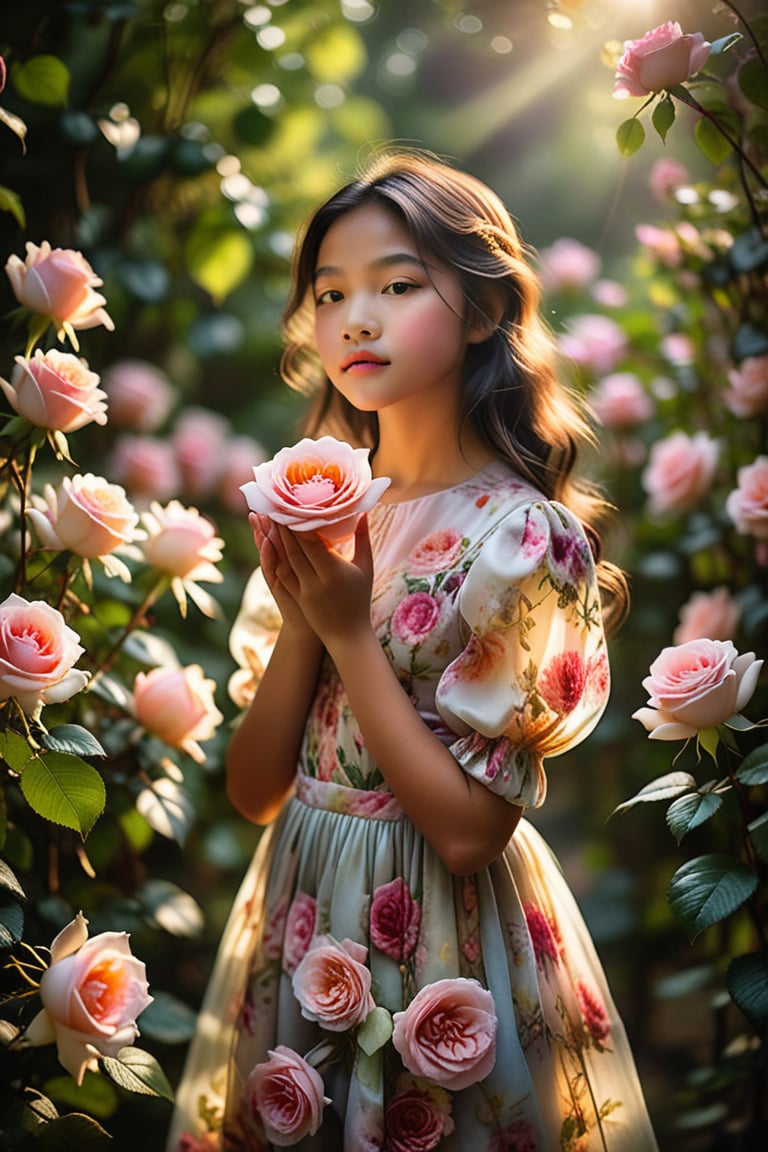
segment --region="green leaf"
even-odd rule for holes
[[[161,1097],[173,1102],[174,1098],[172,1087],[155,1057],[141,1049],[132,1047],[123,1047],[115,1057],[102,1057],[99,1062],[105,1073],[117,1085],[129,1091],[140,1094]]]
[[[636,152],[642,145],[645,139],[645,131],[642,124],[637,118],[633,117],[623,122],[617,130],[616,137],[618,148],[622,157],[627,158]]]
[[[760,954],[750,954],[735,957],[728,966],[726,980],[729,994],[753,1026],[757,1032],[763,1034],[768,1027],[768,957]]]
[[[22,939],[24,926],[24,914],[22,908],[15,900],[0,897],[0,948],[9,948]]]
[[[153,1002],[141,1013],[140,1022],[141,1034],[166,1044],[178,1044],[185,1043],[191,1039],[194,1033],[197,1015],[194,1011],[180,1000],[168,992],[158,991],[153,988]]]
[[[69,70],[58,57],[51,55],[37,55],[22,63],[15,63],[11,70],[11,78],[16,91],[30,103],[50,107],[65,106],[68,101],[70,78]]]
[[[674,771],[656,779],[643,787],[635,796],[616,807],[613,814],[627,810],[639,803],[674,799],[682,794],[695,790],[697,786],[695,778],[688,773],[680,771]]]
[[[49,1097],[59,1106],[64,1106],[68,1109],[79,1110],[99,1119],[105,1119],[114,1113],[119,1103],[119,1097],[114,1086],[103,1076],[87,1072],[80,1087],[71,1075],[57,1076],[46,1081],[44,1088]]]
[[[11,892],[16,896],[25,899],[25,893],[21,884],[15,874],[5,861],[0,860],[0,886]]]
[[[91,732],[82,726],[73,724],[66,724],[53,727],[42,737],[41,741],[47,749],[79,756],[96,756],[103,757],[107,755],[101,744]]]
[[[96,769],[78,758],[58,752],[47,752],[35,757],[25,768],[21,777],[21,789],[31,808],[41,816],[53,823],[73,829],[85,838],[104,809],[106,800],[106,791],[102,777]]]
[[[195,818],[195,812],[191,800],[179,784],[167,777],[162,777],[140,792],[136,800],[136,808],[154,831],[183,845]]]
[[[747,829],[751,840],[758,854],[762,860],[768,861],[768,812],[764,812],[748,824]]]
[[[391,1015],[387,1009],[381,1006],[376,1006],[369,1013],[357,1032],[357,1043],[366,1055],[370,1057],[387,1043],[392,1033],[393,1028]]]
[[[680,797],[670,805],[666,815],[666,821],[668,826],[679,844],[687,832],[705,822],[715,814],[722,804],[722,797],[714,792],[697,792]]]
[[[694,127],[694,138],[701,153],[715,166],[722,164],[732,151],[732,146],[712,122],[702,117],[696,123]]]
[[[735,775],[737,780],[746,785],[751,786],[768,783],[768,743],[752,750],[745,758]]]
[[[697,737],[697,746],[709,754],[713,761],[717,763],[717,752],[720,740],[720,735],[717,728],[707,728],[698,730]]]
[[[0,731],[0,756],[14,772],[21,773],[27,764],[36,754],[25,736],[10,729]]]
[[[6,211],[11,213],[19,226],[23,230],[26,226],[26,218],[24,208],[21,199],[17,193],[6,187],[0,185],[0,211]],[[0,108],[0,120],[3,119],[2,112]]]
[[[658,101],[653,110],[652,117],[653,124],[658,134],[664,143],[666,143],[666,137],[669,130],[675,121],[676,111],[673,100],[667,95]]]
[[[695,939],[703,930],[724,919],[751,897],[757,886],[757,878],[746,865],[724,854],[708,854],[690,860],[675,873],[669,885],[668,900],[673,912],[686,930],[691,940]]]
[[[193,897],[171,882],[159,879],[154,879],[146,882],[138,894],[138,898],[159,925],[172,935],[179,937],[193,937],[199,935],[204,925],[203,913]]]
[[[247,234],[243,230],[201,228],[193,231],[188,238],[184,252],[187,269],[192,279],[207,291],[215,302],[219,303],[247,278],[253,263],[253,246]]]
[[[46,1152],[71,1152],[74,1148],[79,1152],[98,1152],[109,1147],[112,1137],[97,1121],[82,1113],[71,1113],[42,1124],[35,1132],[35,1149],[39,1148]]]
[[[763,109],[768,109],[768,68],[759,60],[757,56],[753,56],[742,65],[738,73],[738,82],[741,92],[750,102]]]

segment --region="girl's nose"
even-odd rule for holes
[[[343,320],[342,333],[343,340],[347,342],[362,339],[376,339],[380,334],[380,325],[368,309],[349,309],[349,311]]]

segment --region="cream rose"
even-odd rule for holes
[[[689,739],[702,729],[715,727],[739,713],[751,698],[756,688],[763,661],[756,659],[754,653],[739,654],[731,641],[699,639],[663,649],[650,668],[650,675],[643,680],[643,686],[649,694],[648,705],[633,713],[633,718],[641,722],[653,739],[663,740]]]
[[[88,939],[87,919],[79,912],[75,919],[58,934],[51,944],[51,963],[41,978],[40,993],[43,1009],[31,1023],[24,1036],[24,1043],[34,1045],[56,1041],[60,1062],[81,1085],[86,1069],[98,1069],[98,1056],[116,1056],[121,1048],[132,1044],[139,1033],[135,1018],[153,1001],[148,992],[145,965],[131,954],[126,932],[105,932]]]
[[[617,98],[640,97],[670,89],[697,74],[705,64],[711,52],[711,45],[701,33],[684,34],[678,22],[668,21],[638,39],[624,42],[623,51],[617,65],[613,96]]]
[[[331,1102],[324,1094],[324,1086],[320,1074],[292,1049],[281,1045],[268,1052],[268,1060],[255,1065],[246,1081],[244,1093],[245,1100],[253,1114],[260,1118],[268,1140],[277,1147],[291,1146],[316,1132],[321,1125],[323,1106]]]
[[[122,487],[108,482],[103,478],[89,473],[65,478],[57,491],[47,484],[44,490],[45,500],[35,499],[35,506],[27,510],[44,548],[68,550],[84,558],[103,557],[118,549],[144,537],[143,531],[137,527],[139,518]]]
[[[483,1079],[494,1067],[496,1056],[496,1035],[498,1024],[493,997],[476,979],[459,978],[438,980],[422,988],[404,1010],[394,1014],[392,1039],[405,1067],[416,1076],[421,1076],[449,1090],[460,1090]]]
[[[69,433],[89,423],[106,424],[106,393],[98,387],[100,377],[89,370],[85,361],[71,354],[53,350],[43,353],[39,348],[31,359],[16,356],[16,366],[12,374],[10,383],[0,377],[0,386],[9,402],[17,413],[38,427]]]
[[[345,1031],[359,1025],[375,1006],[371,991],[371,972],[364,964],[368,949],[348,938],[339,943],[331,935],[318,936],[297,967],[292,978],[294,992],[301,1006],[302,1015],[330,1031]]]
[[[388,478],[372,479],[367,449],[356,448],[328,436],[315,440],[304,438],[292,447],[281,449],[272,460],[260,463],[253,468],[254,480],[240,486],[250,509],[296,531],[317,531],[329,545],[337,546],[352,537],[359,517],[374,505],[391,482]]]
[[[768,456],[758,456],[751,465],[742,467],[737,471],[738,487],[729,494],[726,500],[726,510],[739,533],[752,536],[760,540],[768,540]]]
[[[147,673],[138,672],[133,685],[135,715],[141,725],[169,745],[183,750],[199,763],[204,763],[205,755],[198,742],[210,739],[223,718],[214,701],[215,681],[205,678],[201,665],[190,665],[183,668],[156,667]]]
[[[43,601],[29,601],[12,593],[0,605],[0,701],[13,697],[27,714],[35,715],[44,704],[58,703],[67,700],[85,687],[90,674],[72,667],[84,652],[78,634],[66,624],[61,613]]]
[[[26,246],[26,258],[23,262],[18,256],[12,255],[4,266],[15,296],[22,305],[34,312],[51,318],[60,331],[65,324],[74,329],[88,329],[101,324],[109,330],[114,330],[114,324],[104,308],[105,298],[95,290],[103,283],[80,252],[70,249],[51,248],[50,242],[44,241],[39,247],[29,241]]]

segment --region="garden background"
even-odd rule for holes
[[[279,323],[295,230],[310,208],[348,176],[370,145],[393,139],[445,154],[490,183],[505,199],[542,267],[547,315],[594,410],[598,448],[586,464],[618,509],[608,549],[631,575],[633,610],[612,646],[614,688],[608,712],[586,745],[549,764],[550,797],[531,817],[551,842],[583,907],[631,1036],[662,1150],[750,1150],[765,1147],[766,1111],[768,768],[761,728],[743,724],[685,744],[651,740],[632,714],[647,702],[642,682],[660,649],[697,635],[691,596],[711,637],[766,655],[766,482],[756,520],[739,519],[731,494],[768,451],[768,324],[767,293],[768,25],[756,0],[735,5],[704,0],[466,0],[263,0],[27,0],[0,13],[0,52],[8,72],[0,101],[0,258],[24,257],[26,242],[80,251],[101,279],[110,325],[63,333],[59,348],[83,355],[107,395],[107,415],[62,436],[19,419],[6,395],[0,413],[0,601],[13,593],[59,608],[81,637],[92,685],[27,721],[8,699],[0,702],[3,783],[0,834],[0,945],[3,957],[0,1141],[4,1148],[161,1148],[176,1083],[221,928],[259,832],[234,813],[224,797],[223,752],[236,709],[227,687],[238,666],[228,639],[255,556],[239,486],[252,465],[294,439],[303,404],[278,379]],[[145,963],[152,995],[132,1058],[105,1060],[77,1086],[50,1045],[20,1049],[12,1043],[40,1006],[36,989],[52,938],[82,909],[92,933],[129,931],[132,952]],[[138,538],[111,576],[97,557],[45,546],[33,531],[63,477],[79,474],[121,485],[142,520],[151,544],[172,501],[213,523],[194,570],[175,571]],[[620,45],[668,19],[716,46],[701,75],[649,101],[611,97]],[[140,706],[141,674],[172,663],[202,669],[183,681],[205,711],[196,733],[172,733]],[[0,287],[0,377],[8,381],[29,343],[48,349],[4,277]],[[654,491],[649,465],[656,445],[678,435],[683,480]],[[746,710],[752,723],[768,716],[764,679]],[[627,811],[613,810],[659,777],[664,780]]]

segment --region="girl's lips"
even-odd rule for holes
[[[381,366],[390,362],[374,353],[363,351],[358,351],[347,356],[341,363],[340,368],[344,372],[354,368],[361,368]]]

